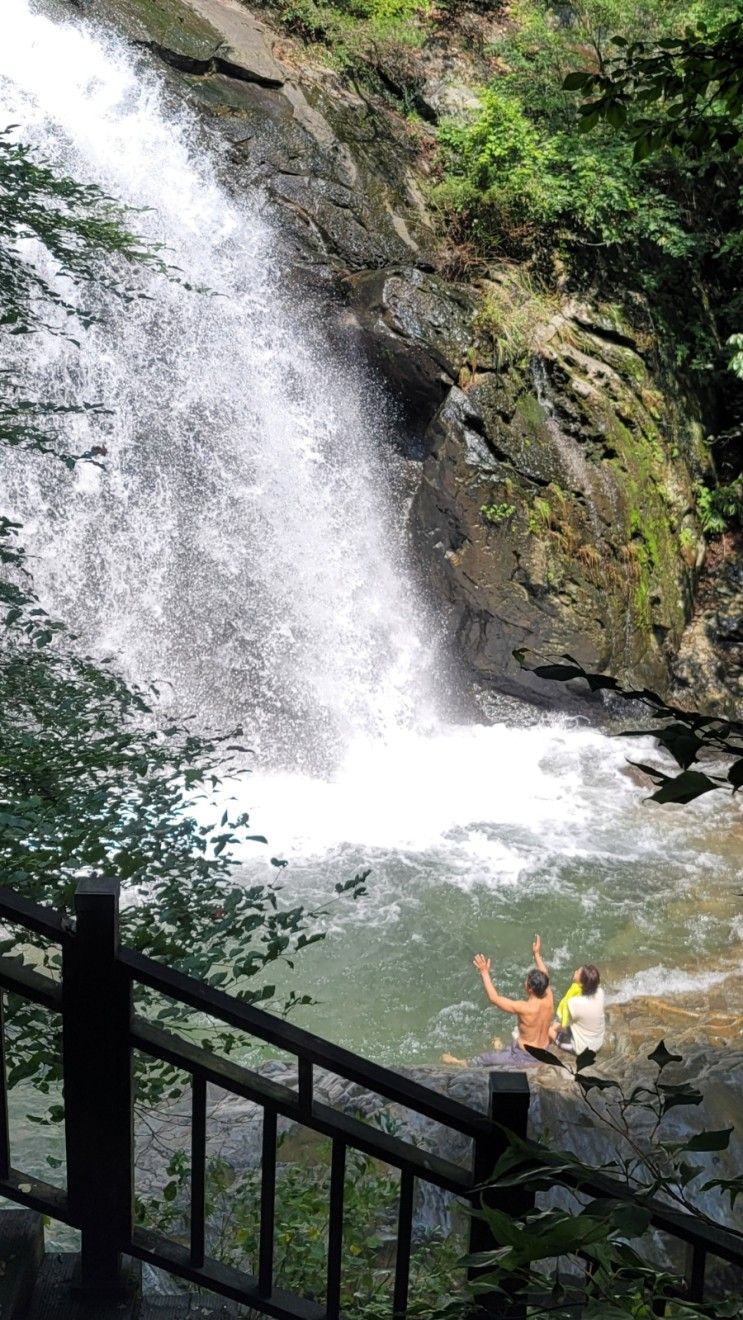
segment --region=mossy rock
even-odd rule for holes
[[[461,643],[476,671],[508,690],[534,692],[534,680],[520,671],[512,652],[523,647],[542,655],[569,652],[590,669],[605,670],[632,684],[668,691],[670,669],[692,610],[701,536],[694,511],[693,469],[681,455],[699,445],[699,430],[687,421],[683,401],[652,371],[616,316],[606,320],[599,315],[569,320],[532,359],[475,378],[463,403],[447,401],[432,428],[430,453],[416,505],[416,520],[438,583],[453,612]],[[482,509],[507,503],[516,511],[493,526],[484,526]],[[488,456],[478,467],[477,451]]]

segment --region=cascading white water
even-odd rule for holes
[[[306,315],[278,293],[279,272],[273,235],[261,215],[259,197],[235,200],[219,184],[205,150],[196,159],[197,126],[184,109],[168,114],[157,79],[115,40],[33,14],[24,0],[4,6],[5,41],[0,59],[5,121],[22,123],[22,135],[75,177],[91,180],[140,211],[131,222],[166,247],[168,259],[210,293],[193,293],[156,275],[149,278],[151,302],[106,306],[102,323],[85,336],[80,351],[59,340],[48,342],[31,369],[39,393],[63,380],[71,397],[99,398],[116,411],[108,422],[95,421],[96,439],[111,455],[105,473],[82,468],[73,483],[49,470],[43,489],[54,516],[38,529],[46,550],[39,583],[60,612],[122,657],[131,674],[168,679],[181,702],[223,719],[250,714],[252,734],[312,754],[345,745],[350,735],[425,718],[427,665],[420,605],[406,571],[401,537],[389,498],[390,462],[385,463],[383,407],[313,342]],[[25,464],[18,480],[36,485],[36,464]]]
[[[248,871],[266,866],[271,851],[289,857],[286,885],[299,900],[324,899],[358,864],[374,866],[370,898],[340,911],[330,939],[303,957],[298,975],[329,1007],[313,1025],[380,1057],[428,1057],[443,1045],[480,1045],[489,1023],[480,1006],[469,960],[480,944],[490,951],[513,989],[540,925],[559,972],[590,956],[626,994],[636,971],[662,985],[689,942],[700,959],[723,961],[738,942],[734,814],[712,795],[689,810],[649,808],[623,770],[626,755],[649,751],[558,720],[537,722],[507,705],[499,723],[457,726],[446,723],[445,678],[431,624],[408,567],[399,496],[379,391],[335,361],[308,325],[314,311],[279,291],[279,251],[257,196],[234,198],[220,181],[224,163],[189,111],[171,105],[155,70],[113,36],[32,11],[27,0],[3,0],[4,43],[0,51],[0,116],[58,166],[140,209],[137,227],[168,246],[170,260],[211,294],[197,294],[152,275],[149,300],[125,306],[103,299],[100,322],[82,335],[80,351],[53,337],[20,344],[30,390],[103,400],[114,415],[95,423],[95,440],[109,449],[105,472],[83,466],[73,475],[19,454],[6,462],[3,500],[26,524],[26,539],[39,556],[37,586],[50,607],[138,680],[167,679],[175,707],[197,711],[206,723],[243,721],[257,748],[256,771],[247,791],[252,820],[272,841],[266,857],[245,859]],[[81,449],[94,438],[77,422]]]

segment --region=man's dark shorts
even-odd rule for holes
[[[493,1067],[504,1066],[518,1068],[533,1066],[538,1066],[539,1061],[522,1048],[517,1042],[513,1041],[508,1048],[493,1052],[485,1052],[473,1058],[471,1062],[476,1066],[485,1067]]]

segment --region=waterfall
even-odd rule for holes
[[[735,810],[716,793],[685,809],[647,807],[624,762],[653,754],[647,740],[615,741],[576,721],[546,717],[504,700],[479,725],[448,720],[448,681],[433,624],[411,568],[405,535],[405,493],[394,455],[395,418],[374,382],[335,358],[314,326],[319,310],[283,286],[281,246],[258,193],[230,187],[228,159],[147,58],[87,20],[52,19],[28,0],[4,0],[0,74],[0,119],[57,167],[138,209],[134,221],[202,293],[149,271],[142,274],[148,299],[125,305],[101,295],[98,322],[80,332],[79,350],[57,335],[19,337],[12,351],[30,397],[102,401],[111,415],[70,423],[70,449],[106,445],[105,469],[82,465],[72,473],[33,454],[3,453],[3,511],[21,519],[43,603],[134,680],[159,682],[167,702],[212,726],[242,724],[255,751],[255,775],[239,791],[270,848],[245,855],[245,874],[265,878],[272,852],[292,863],[282,875],[289,901],[321,906],[358,865],[373,867],[369,899],[337,909],[328,940],[304,953],[292,988],[309,991],[326,1005],[309,1025],[379,1059],[429,1059],[443,1048],[480,1049],[495,1029],[470,963],[478,947],[491,952],[501,987],[519,991],[534,932],[540,928],[560,982],[583,960],[600,963],[609,990],[668,986],[691,947],[700,961],[683,974],[708,977],[741,941]],[[545,383],[534,380],[560,441]],[[592,471],[574,473],[590,504]],[[44,255],[28,245],[26,258],[43,263]]]
[[[434,648],[416,586],[408,573],[384,403],[371,385],[333,359],[312,331],[310,310],[281,293],[280,252],[257,195],[234,197],[220,180],[227,166],[186,109],[170,105],[155,73],[112,35],[33,13],[26,0],[6,0],[0,70],[3,121],[71,176],[93,183],[138,210],[131,223],[167,248],[166,259],[209,292],[195,293],[152,273],[144,276],[149,300],[127,305],[100,298],[100,323],[82,337],[80,350],[49,335],[27,373],[28,389],[103,401],[113,416],[95,421],[95,441],[108,449],[105,471],[82,467],[72,479],[49,464],[40,479],[37,458],[12,461],[5,498],[35,534],[40,593],[98,649],[115,654],[132,678],[169,683],[181,709],[198,710],[207,722],[244,719],[250,734],[275,759],[307,765],[331,764],[352,734],[425,724],[432,703],[426,683]],[[90,424],[78,424],[80,442],[90,444]],[[43,504],[52,516],[33,518]]]

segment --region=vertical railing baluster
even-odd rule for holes
[[[340,1308],[342,1251],[343,1243],[343,1213],[346,1147],[344,1142],[335,1139],[332,1146],[328,1240],[327,1284],[326,1305],[326,1320],[338,1320]]]
[[[695,1243],[688,1243],[686,1251],[686,1264],[684,1274],[688,1301],[700,1303],[704,1301],[706,1257],[706,1250],[703,1245]]]
[[[491,1132],[476,1139],[473,1155],[473,1181],[476,1186],[485,1185],[485,1189],[476,1199],[474,1207],[491,1207],[512,1216],[528,1211],[534,1204],[534,1193],[524,1188],[499,1189],[486,1187],[498,1160],[508,1148],[507,1130],[523,1139],[527,1134],[530,1092],[526,1074],[522,1072],[493,1072],[489,1074]],[[516,1283],[513,1300],[507,1301],[493,1293],[479,1295],[475,1315],[500,1315],[505,1309],[510,1320],[526,1320],[527,1306]],[[472,1218],[470,1232],[470,1253],[475,1254],[503,1245],[494,1238],[485,1218],[476,1215]],[[474,1280],[488,1270],[470,1266],[469,1279]]]
[[[131,1048],[132,990],[128,972],[118,959],[118,881],[93,878],[80,881],[75,892],[76,932],[63,946],[63,1061],[68,1200],[72,1223],[81,1228],[81,1290],[90,1294],[122,1288],[121,1253],[128,1250],[133,1230],[133,1105]]]
[[[313,1101],[313,1067],[312,1060],[300,1055],[298,1059],[298,1098],[300,1110],[306,1114],[311,1113]]]
[[[411,1249],[415,1178],[408,1170],[402,1170],[400,1180],[399,1204],[393,1309],[394,1317],[404,1317],[407,1312]]]
[[[0,1175],[4,1180],[8,1177],[10,1166],[10,1152],[9,1129],[7,1094],[7,1081],[5,1047],[4,993],[0,992]]]
[[[259,1247],[258,1286],[261,1295],[269,1297],[273,1289],[273,1266],[277,1131],[277,1111],[265,1108],[263,1116],[261,1194],[260,1233]]]
[[[205,1188],[206,1166],[206,1110],[207,1090],[205,1077],[195,1072],[192,1076],[191,1168],[190,1262],[192,1266],[199,1269],[203,1267],[205,1258]]]

